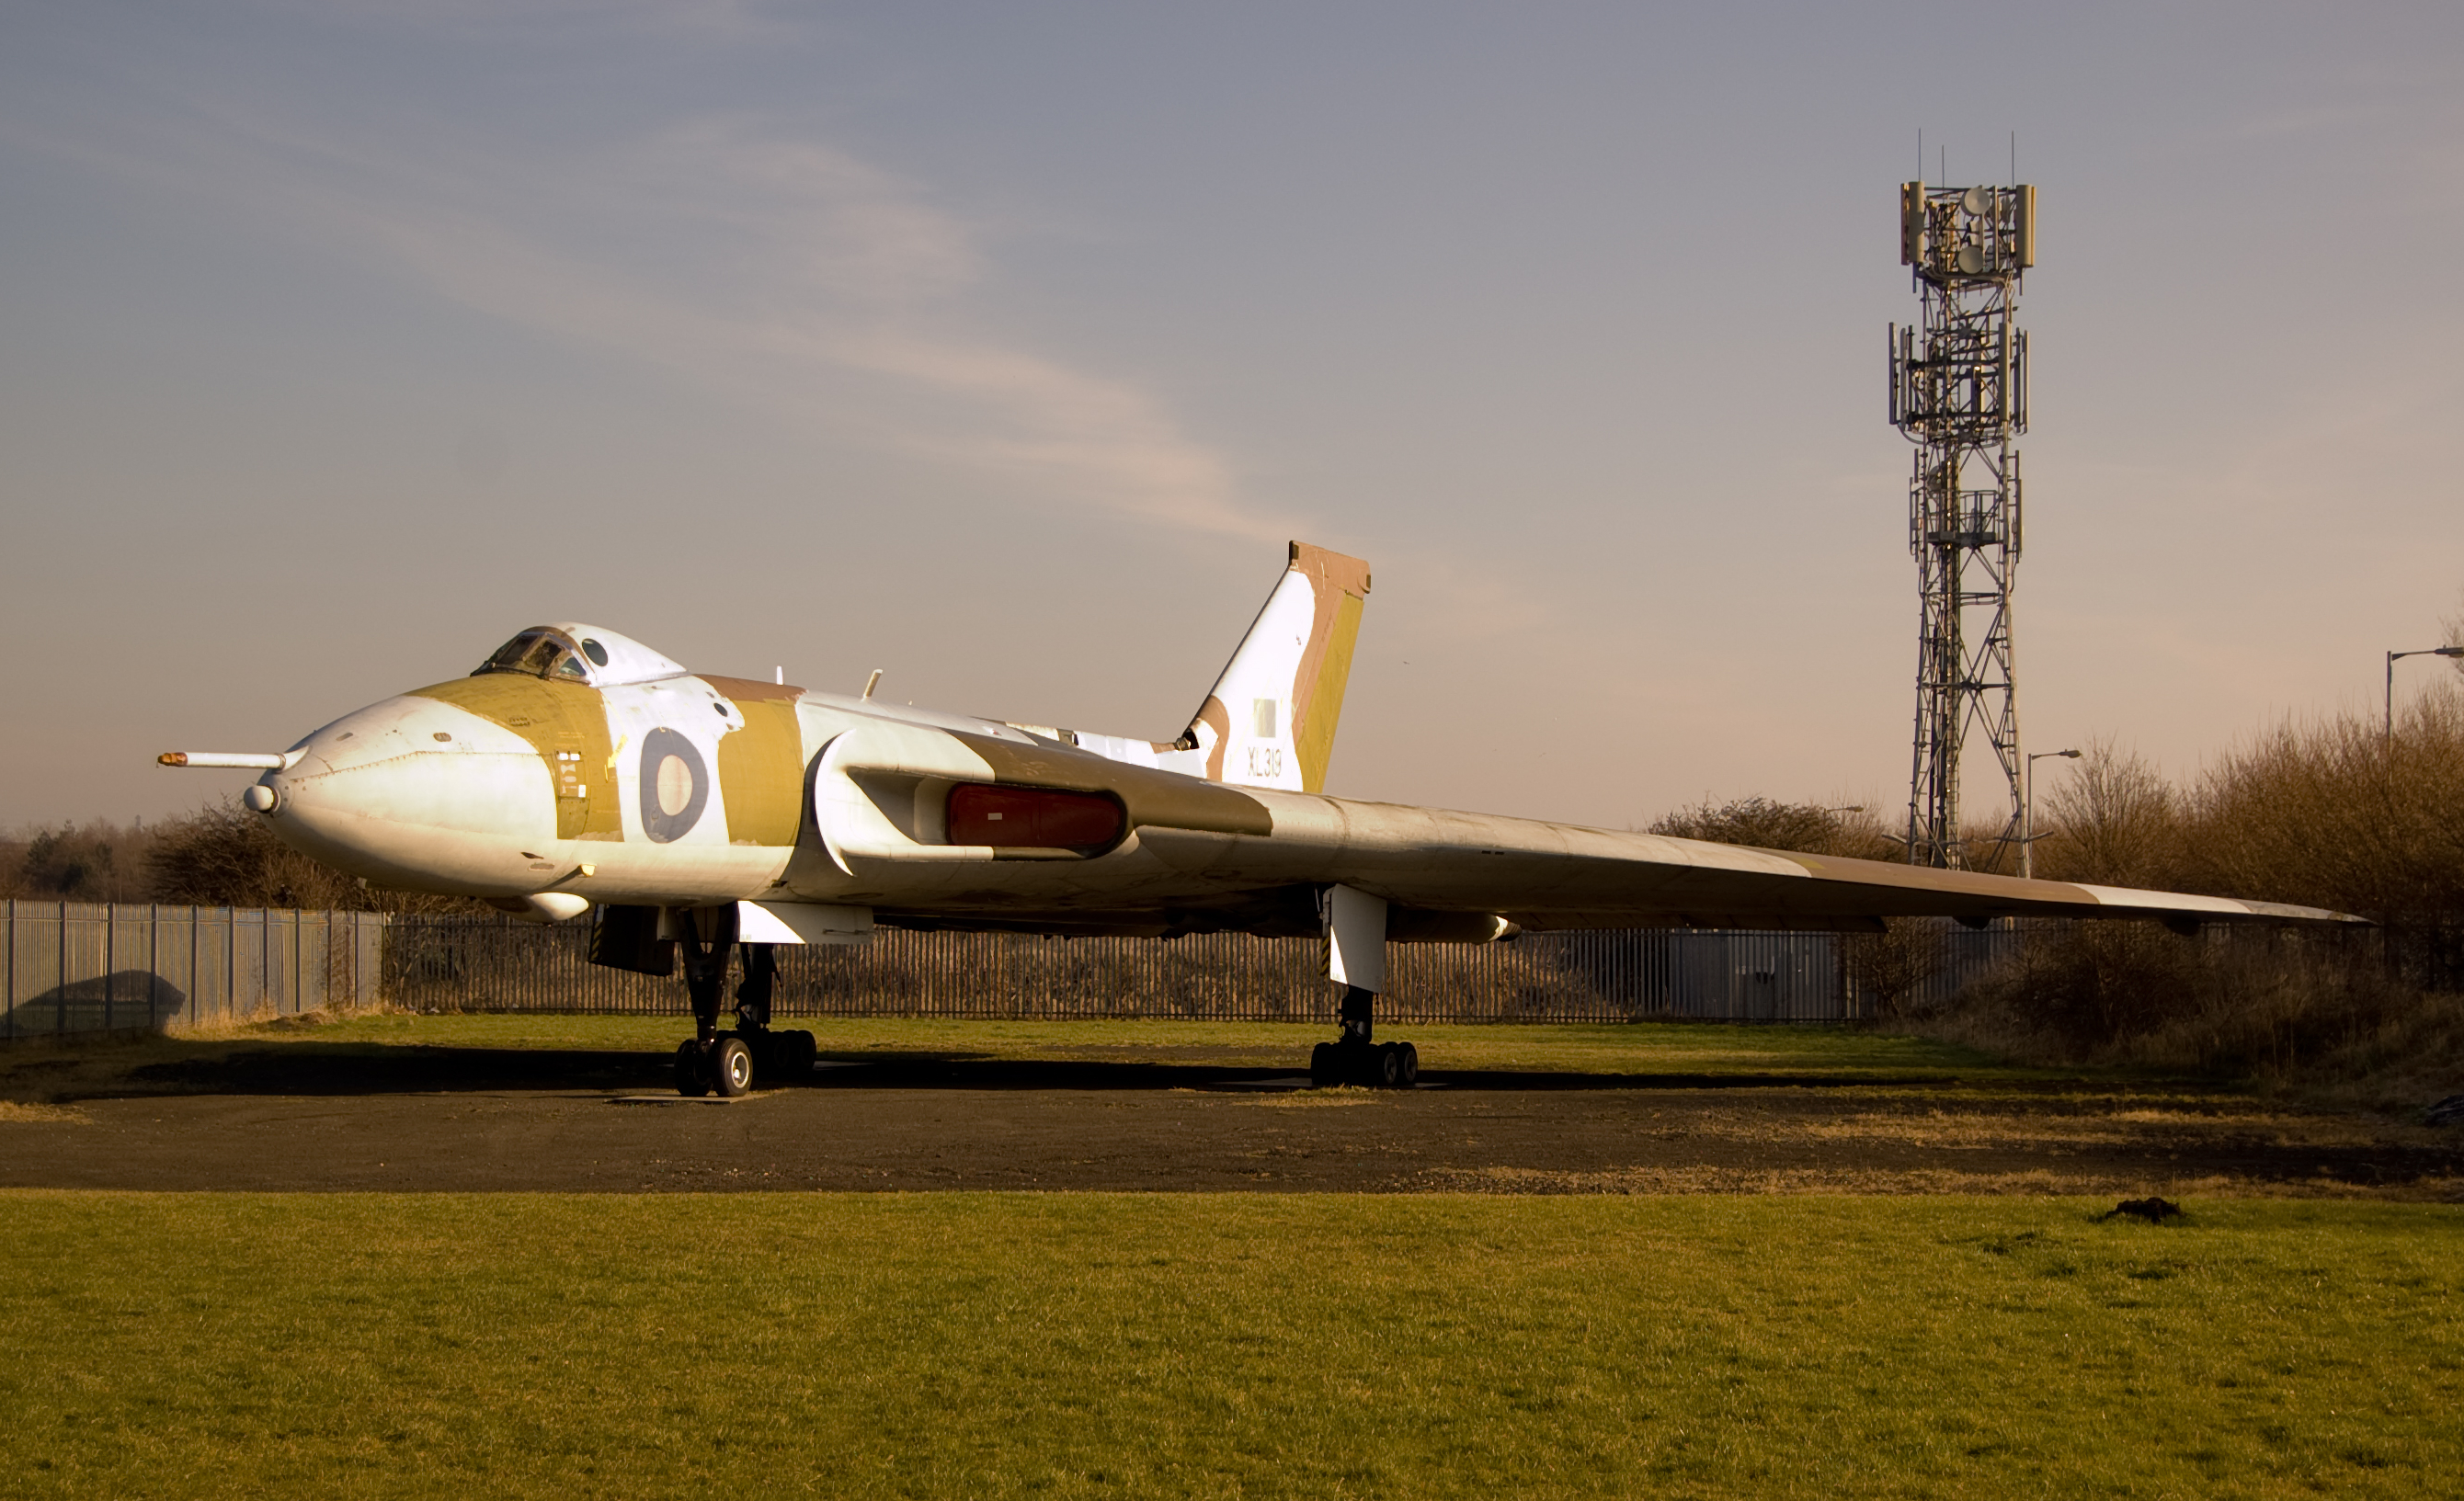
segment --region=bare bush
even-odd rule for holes
[[[1881,932],[1842,935],[1840,950],[1846,984],[1863,1001],[1868,1023],[1890,1023],[1909,1016],[1911,1000],[1942,970],[1945,957],[1939,926],[1928,921],[1895,918],[1883,920]]]
[[[2184,799],[2152,767],[2133,753],[2119,750],[2110,740],[2091,741],[2072,775],[2047,790],[2039,804],[2035,864],[2038,874],[2050,879],[2141,888],[2159,886],[2180,876],[2185,818]]]
[[[2451,1093],[2464,1081],[2464,1002],[2450,994],[2464,973],[2464,694],[2442,688],[2414,705],[2392,727],[2358,714],[2284,725],[2218,759],[2188,790],[2169,785],[2145,764],[2102,743],[2041,806],[2037,868],[2053,878],[2287,902],[2362,915],[2381,925],[2365,933],[2242,929],[2186,940],[2142,925],[2088,924],[2029,945],[2022,958],[1969,990],[1926,1031],[2043,1061],[2115,1062],[2236,1072],[2368,1102],[2395,1103],[2409,1092]]]
[[[2464,689],[2442,684],[2387,727],[2374,716],[2349,715],[2285,724],[2217,759],[2187,789],[2104,740],[2039,801],[2035,870],[2050,879],[2286,902],[2361,915],[2380,925],[2360,934],[2247,928],[2186,939],[2145,924],[2078,924],[2031,938],[2022,953],[1934,1014],[1910,1016],[1904,1002],[1937,977],[1937,933],[1911,923],[1848,941],[1843,961],[1876,1018],[2046,1063],[2108,1062],[2230,1072],[2377,1104],[2464,1088]],[[1819,810],[1749,799],[1683,810],[1653,826],[1657,833],[1847,854],[1824,840]],[[1969,829],[1975,868],[1991,869],[1995,831]],[[2450,641],[2464,645],[2464,615],[2447,621]]]
[[[2360,913],[2395,929],[2414,932],[2446,928],[2464,919],[2464,698],[2450,690],[2425,699],[2401,717],[2392,733],[2355,716],[2281,728],[2211,766],[2196,790],[2184,877],[2197,889],[2236,892]]]
[[[183,904],[407,912],[475,912],[489,910],[471,900],[371,888],[357,878],[319,862],[280,841],[263,816],[226,803],[154,827],[148,852],[146,894],[150,900]]]
[[[1878,820],[1864,809],[1834,808],[1753,796],[1714,806],[1709,800],[1667,814],[1648,825],[1652,834],[1767,849],[1866,859],[1892,859],[1901,848],[1882,833]]]
[[[2464,982],[2464,824],[2454,815],[2464,804],[2464,694],[2448,688],[2428,696],[2398,719],[2391,733],[2373,718],[2352,715],[2283,725],[2219,758],[2187,790],[2169,785],[2145,764],[2102,743],[2042,804],[2037,867],[2050,878],[2286,902],[2365,916],[2388,930],[2388,950],[2409,975],[2434,988]]]
[[[1923,1022],[1927,1033],[2035,1063],[2125,1065],[2235,1076],[2385,1107],[2416,1104],[2452,1091],[2464,1076],[2464,998],[2429,994],[2394,979],[2373,958],[2378,935],[2268,929],[2215,929],[2189,939],[2146,925],[2086,923],[2036,934],[2017,957],[1966,989],[1952,1008]]]

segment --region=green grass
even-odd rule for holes
[[[2022,1079],[2079,1077],[2079,1070],[2043,1071],[2001,1063],[1981,1053],[1931,1040],[1842,1029],[1654,1022],[1629,1025],[1397,1025],[1380,1033],[1412,1039],[1429,1068],[1537,1070],[1614,1074],[1817,1074],[1834,1078],[1861,1077]],[[826,1057],[856,1058],[878,1053],[925,1053],[975,1057],[1090,1059],[1304,1067],[1311,1045],[1334,1035],[1328,1025],[1154,1019],[1006,1020],[898,1017],[783,1017],[778,1025],[813,1030]],[[221,1035],[251,1042],[669,1051],[692,1027],[680,1016],[520,1013],[425,1015],[382,1012],[301,1024],[264,1024]]]
[[[22,1192],[0,1196],[0,1492],[27,1495],[1097,1495],[2236,1496],[2452,1494],[2464,1468],[2464,1316],[2454,1207],[2247,1202],[2197,1204],[2188,1224],[2093,1223],[2090,1205],[2067,1200],[1163,1196],[187,1196]]]

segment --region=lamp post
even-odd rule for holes
[[[2026,782],[2023,799],[2022,879],[2033,879],[2033,845],[2035,837],[2033,823],[2033,779],[2034,764],[2036,760],[2054,757],[2077,759],[2083,754],[2079,749],[2067,749],[2052,752],[2030,753],[2026,759]]]
[[[2392,693],[2393,666],[2396,661],[2402,658],[2420,655],[2431,655],[2446,658],[2464,658],[2464,646],[2450,645],[2409,651],[2390,651],[2386,654],[2385,742],[2391,747],[2392,735]]]
[[[1866,805],[1823,806],[1819,811],[1824,817],[1826,826],[1826,853],[1837,854],[1840,848],[1841,815],[1866,813]]]

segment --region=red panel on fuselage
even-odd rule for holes
[[[1100,795],[1019,787],[963,784],[951,790],[947,802],[947,838],[952,844],[1005,847],[1079,848],[1102,847],[1117,841],[1123,831],[1124,816],[1118,804]]]

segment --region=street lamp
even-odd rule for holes
[[[2401,658],[2419,655],[2431,655],[2446,658],[2464,658],[2464,646],[2450,645],[2410,651],[2390,651],[2386,654],[2386,742],[2391,746],[2392,736],[2392,683],[2394,663]]]
[[[2083,754],[2079,749],[2067,749],[2052,752],[2030,753],[2026,759],[2026,773],[2023,802],[2022,879],[2033,879],[2033,845],[2035,838],[2033,824],[2033,780],[2034,763],[2039,759],[2055,757],[2077,759]]]

